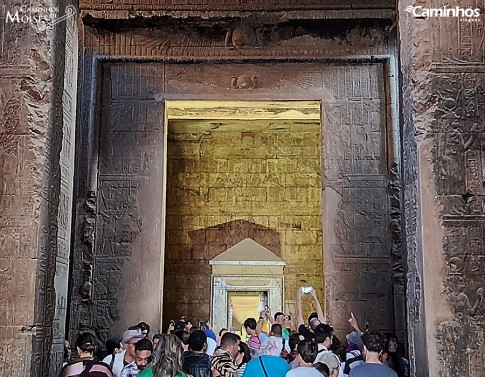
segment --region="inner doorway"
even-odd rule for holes
[[[164,328],[169,321],[188,314],[198,321],[208,321],[211,317],[211,267],[208,262],[247,237],[273,252],[288,266],[283,295],[289,298],[284,307],[271,307],[272,312],[283,311],[294,315],[294,294],[298,285],[313,285],[323,297],[322,182],[322,144],[321,101],[169,101],[165,104],[167,129],[166,226],[163,311]],[[221,308],[225,316],[226,305]],[[253,316],[258,319],[257,311]]]
[[[240,335],[244,340],[246,334],[243,327],[244,321],[248,318],[258,318],[259,314],[268,304],[268,291],[256,292],[250,292],[230,291],[228,294],[228,315],[230,326],[229,330]]]

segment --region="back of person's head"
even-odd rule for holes
[[[220,346],[223,350],[224,349],[227,347],[238,343],[240,339],[239,335],[230,332],[226,332],[222,337],[221,339]]]
[[[155,362],[153,366],[153,376],[175,376],[182,372],[183,356],[183,348],[180,339],[171,334],[162,334],[160,341],[160,346],[156,348],[155,355]]]
[[[146,338],[142,338],[144,339],[140,339],[135,345],[135,351],[148,351],[153,352],[153,346],[152,342],[148,339]]]
[[[95,339],[93,335],[89,333],[81,333],[78,337],[75,344],[77,348],[79,348],[82,352],[91,353],[95,354],[93,353],[97,350]]]
[[[111,355],[114,354],[117,349],[121,349],[121,339],[119,338],[111,338],[107,340],[105,344],[106,348],[106,352]]]
[[[226,328],[222,328],[218,333],[219,337],[222,337],[224,333],[228,331],[228,329]]]
[[[173,331],[172,334],[178,338],[179,340],[183,342],[183,336],[185,332],[183,331],[185,330],[175,330],[177,331]]]
[[[302,340],[298,346],[298,352],[305,363],[313,363],[316,357],[318,352],[318,348],[317,343],[312,340]]]
[[[162,337],[161,334],[157,333],[155,333],[152,338],[152,342],[156,342],[154,341],[157,340],[159,341],[161,338]]]
[[[323,355],[319,357],[319,361],[323,363],[328,366],[330,377],[334,374],[336,370],[339,371],[340,369],[340,362],[338,358],[335,354],[331,353],[324,353]]]
[[[333,327],[323,323],[321,323],[315,328],[314,335],[314,341],[320,344],[324,343],[327,338],[332,338],[333,332],[334,331]]]
[[[310,323],[312,319],[316,318],[317,320],[318,318],[318,314],[316,312],[312,312],[309,316],[308,319],[308,323]]]
[[[371,352],[376,352],[378,353],[382,351],[384,347],[383,340],[383,338],[381,334],[377,332],[369,331],[371,332],[364,333],[362,337],[362,340],[366,349]]]
[[[239,345],[239,352],[244,355],[243,356],[241,364],[245,364],[249,362],[251,359],[251,352],[249,346],[244,342],[240,342]]]
[[[292,351],[296,350],[297,346],[301,343],[302,340],[300,338],[301,335],[298,333],[293,333],[289,338],[289,346],[291,351]]]
[[[273,335],[277,337],[281,337],[282,335],[282,326],[279,324],[273,324],[270,331]]]
[[[329,369],[327,365],[321,362],[318,362],[313,365],[324,377],[330,377],[330,373]]]
[[[207,337],[203,330],[197,330],[189,334],[188,341],[189,348],[193,351],[202,351],[207,341]]]
[[[244,322],[243,326],[244,328],[248,328],[254,330],[256,329],[257,323],[255,319],[256,318],[247,318]]]

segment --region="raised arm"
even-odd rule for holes
[[[261,311],[259,315],[259,319],[257,323],[256,330],[256,334],[259,338],[259,336],[262,332],[262,328],[265,320],[266,315],[266,311],[264,310],[262,311]]]
[[[304,322],[302,314],[302,297],[303,293],[302,292],[301,287],[298,287],[297,294],[296,307],[296,311],[297,329],[298,329],[300,325],[304,324]]]
[[[317,296],[315,291],[313,287],[312,287],[311,291],[311,295],[314,301],[318,318],[322,323],[326,323],[326,320],[324,314]]]
[[[351,313],[351,316],[348,321],[351,327],[355,330],[357,334],[361,335],[362,333],[362,331],[361,331],[357,321],[353,313]]]

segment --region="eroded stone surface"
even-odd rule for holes
[[[405,195],[406,238],[408,257],[408,311],[411,358],[417,375],[444,376],[479,376],[483,374],[485,359],[481,350],[483,343],[484,304],[483,299],[484,273],[483,267],[484,251],[482,232],[483,210],[481,206],[483,191],[483,170],[481,138],[483,131],[483,46],[479,44],[483,34],[483,16],[478,20],[472,21],[456,17],[417,19],[402,11],[400,19],[404,90],[403,94],[404,114],[403,132],[404,158],[403,163]],[[430,1],[425,6],[438,8],[443,5],[437,1]],[[403,1],[398,6],[402,10],[414,2]]]

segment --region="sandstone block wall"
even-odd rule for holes
[[[323,303],[324,281],[323,273],[322,206],[321,123],[282,121],[238,121],[216,120],[212,121],[181,120],[169,122],[168,166],[167,177],[167,221],[165,267],[164,317],[166,322],[189,313],[196,319],[207,321],[210,317],[211,289],[211,268],[208,261],[248,236],[278,255],[286,262],[284,296],[286,303],[285,308],[272,308],[273,312],[282,310],[295,316],[294,304],[297,285],[313,285]],[[206,132],[207,123],[212,123],[214,130]],[[305,314],[315,309],[304,307]]]

